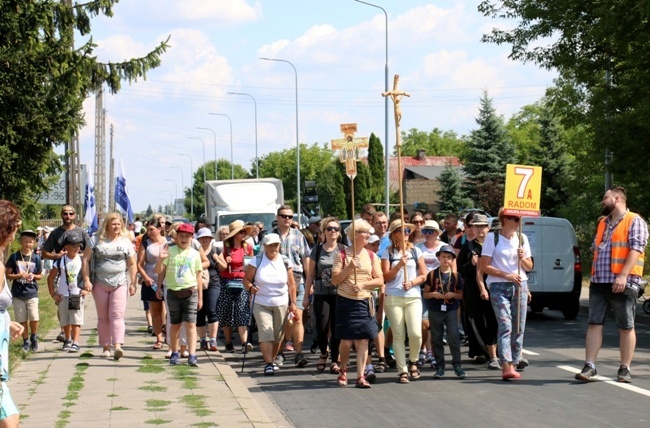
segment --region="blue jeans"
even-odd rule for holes
[[[520,361],[522,351],[527,308],[528,287],[526,282],[522,282],[519,293],[517,293],[517,286],[511,282],[497,282],[490,284],[490,299],[498,324],[498,333],[497,337],[498,353],[501,364],[508,363],[516,364]],[[519,326],[519,332],[517,332],[516,324],[518,313],[520,313]]]

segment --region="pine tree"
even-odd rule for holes
[[[385,186],[385,168],[383,147],[380,139],[372,132],[369,139],[368,157],[367,159],[370,169],[371,183],[370,200],[367,202],[378,202],[384,200]]]
[[[506,164],[515,163],[515,148],[506,133],[502,118],[496,115],[496,111],[485,90],[480,101],[479,115],[476,120],[479,128],[471,131],[467,144],[464,169],[467,176],[465,188],[469,197],[479,206],[491,213],[495,214],[503,204]]]
[[[153,209],[150,203],[147,208],[145,213],[145,217],[148,218],[152,216],[153,214]]]
[[[369,166],[360,161],[357,164],[357,175],[354,181],[354,190],[355,214],[359,213],[363,205],[371,201],[370,170]],[[343,179],[343,192],[345,196],[346,210],[347,214],[345,218],[350,219],[352,218],[352,202],[351,181],[346,173],[345,164],[337,161],[338,165],[338,170]]]
[[[335,165],[339,162],[338,158],[331,161],[324,166],[319,173],[316,180],[317,184],[317,191],[319,196],[320,210],[322,216],[331,215],[342,219],[347,218],[346,200],[346,196],[344,192],[344,179],[347,180],[341,173],[340,169]]]
[[[459,213],[464,208],[471,206],[471,200],[465,197],[462,187],[462,180],[458,170],[449,164],[445,166],[445,167],[437,180],[440,186],[440,190],[438,192],[438,205],[439,211]]]

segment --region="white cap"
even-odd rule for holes
[[[278,244],[282,242],[279,235],[275,233],[269,233],[264,236],[264,237],[262,241],[262,245]]]
[[[212,234],[209,228],[203,228],[199,229],[196,235],[196,239],[207,237],[213,238]]]
[[[375,234],[371,234],[368,240],[368,244],[372,244],[376,242],[380,241],[380,238]]]

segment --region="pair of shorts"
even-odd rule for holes
[[[15,298],[13,301],[13,306],[15,318],[15,322],[23,323],[29,321],[39,321],[39,313],[38,309],[39,299],[36,297],[28,299]]]
[[[85,297],[81,297],[81,304],[80,309],[76,310],[68,309],[69,296],[62,296],[62,300],[58,304],[59,321],[61,326],[76,325],[80,326],[84,324],[84,317]]]
[[[626,287],[623,293],[614,293],[612,290],[612,283],[590,283],[589,294],[589,315],[588,324],[604,325],[609,307],[613,310],[618,328],[624,330],[629,330],[634,329],[635,321],[635,315],[637,300],[637,291]]]
[[[296,306],[298,310],[302,310],[304,309],[303,305],[303,301],[305,293],[305,287],[304,282],[300,282],[300,283],[296,282],[297,291]],[[301,273],[301,277],[302,279],[302,275]]]
[[[173,290],[168,289],[166,295],[166,300],[171,324],[180,324],[183,322],[192,323],[196,323],[197,319],[198,303],[198,292],[196,287],[193,287],[191,296],[186,298],[179,298]]]
[[[257,325],[258,331],[258,340],[260,343],[265,342],[270,342],[279,343],[283,337],[283,326],[287,313],[288,305],[278,306],[267,306],[259,304],[255,304],[253,311]]]
[[[0,420],[4,420],[8,417],[19,414],[19,412],[13,400],[6,382],[2,382],[1,386],[2,390],[0,406]]]

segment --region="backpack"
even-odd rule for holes
[[[345,263],[347,259],[346,249],[341,247],[340,251],[340,255],[342,260],[342,268],[346,267],[345,266]],[[371,275],[373,270],[375,253],[373,251],[369,251],[367,250],[368,253],[371,261]]]
[[[253,281],[251,281],[253,284],[258,269],[260,265],[262,262],[264,256],[264,252],[260,252],[255,256],[256,264],[254,267]],[[284,264],[287,271],[287,273],[290,268],[290,262],[287,256],[281,254],[281,256],[283,260],[283,264]]]
[[[389,252],[388,257],[389,255],[389,263],[392,269],[392,265],[393,261],[397,260],[393,255],[393,250],[392,252],[391,247],[388,247]],[[417,254],[415,248],[416,248],[414,245],[412,249],[411,250],[413,259],[415,262],[417,267]]]
[[[496,248],[497,245],[499,240],[500,233],[496,232],[493,232],[494,238],[494,247]],[[520,245],[524,244],[523,243],[523,241],[522,234],[518,232],[517,233],[519,240]]]

